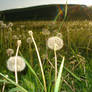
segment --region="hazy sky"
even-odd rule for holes
[[[10,9],[15,8],[19,8],[28,7],[36,5],[50,4],[57,4],[62,3],[60,4],[64,3],[63,4],[67,1],[65,0],[0,0],[0,10]],[[92,0],[68,0],[68,3],[71,4],[79,4],[92,5]]]

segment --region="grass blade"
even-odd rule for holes
[[[12,80],[8,78],[4,75],[1,73],[0,74],[0,75],[10,82],[11,83],[22,90],[22,92],[28,92],[28,91],[18,84]]]
[[[70,71],[68,68],[64,67],[65,70],[67,71],[75,78],[79,81],[81,81],[81,78],[80,78]]]
[[[20,55],[24,58],[25,62],[29,69],[33,74],[39,82],[43,89],[44,89],[43,85],[39,79],[37,75],[30,65],[27,61],[23,56],[20,51]]]
[[[64,56],[60,66],[58,77],[56,81],[54,92],[58,92],[59,90],[60,81],[62,76],[63,66],[64,68],[64,61],[65,59]]]

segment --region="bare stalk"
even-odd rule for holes
[[[54,49],[55,61],[55,82],[56,84],[57,76],[57,60],[56,49],[56,44],[54,45]]]
[[[18,84],[18,80],[17,67],[17,58],[19,50],[19,48],[21,44],[21,40],[18,40],[17,44],[18,44],[16,52],[15,63],[15,79],[17,84]]]
[[[40,55],[35,41],[33,35],[32,31],[30,31],[29,34],[31,37],[33,41],[37,54],[40,66],[41,70],[42,76],[43,79],[45,92],[47,92],[46,83],[45,77],[42,65]]]
[[[6,82],[3,83],[2,92],[6,91],[5,90]],[[7,78],[8,78],[8,75],[4,76]],[[4,80],[5,80],[5,79],[4,78]]]
[[[5,86],[5,82],[4,82],[2,90],[2,92],[4,92]]]

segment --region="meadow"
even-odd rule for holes
[[[4,22],[2,26],[2,21],[0,21],[0,92],[17,92],[15,91],[22,92],[42,92],[46,91],[47,89],[47,92],[91,92],[92,90],[92,21],[86,20],[77,20],[75,21],[65,21],[62,26],[60,30],[58,30],[60,26],[61,22],[61,21],[56,22],[50,21],[28,21],[8,22]],[[19,50],[17,54],[19,56],[23,57],[26,64],[25,68],[22,72],[18,72],[18,83],[19,84],[15,83],[15,77],[14,72],[9,71],[7,68],[7,62],[9,58],[16,55],[17,45],[17,41],[21,39],[21,45],[19,46]],[[63,40],[63,44],[64,44],[62,48],[56,52],[57,56],[56,58],[54,55],[54,50],[53,50],[48,47],[47,42],[50,37],[58,37]],[[61,64],[62,66],[63,58],[65,58],[64,61],[62,75],[59,79],[60,79],[59,87],[59,91],[55,91],[55,86],[56,88],[55,81],[55,61],[57,58],[57,69],[58,75],[59,77],[60,69]],[[33,35],[35,41],[38,49],[45,77],[46,86],[45,86],[44,88],[43,74],[42,76],[42,69],[39,63],[39,59],[37,55],[34,43],[32,38],[31,36]],[[29,32],[33,32],[30,37]],[[13,49],[12,54],[10,49]],[[4,91],[1,90],[5,89],[4,90]]]

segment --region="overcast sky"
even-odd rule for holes
[[[60,4],[58,3],[62,4],[63,2],[63,4],[67,1],[65,0],[0,0],[0,10],[12,9],[17,8],[30,7],[31,6],[40,5],[53,4]],[[81,4],[88,5],[92,5],[92,0],[68,0],[68,4]]]

